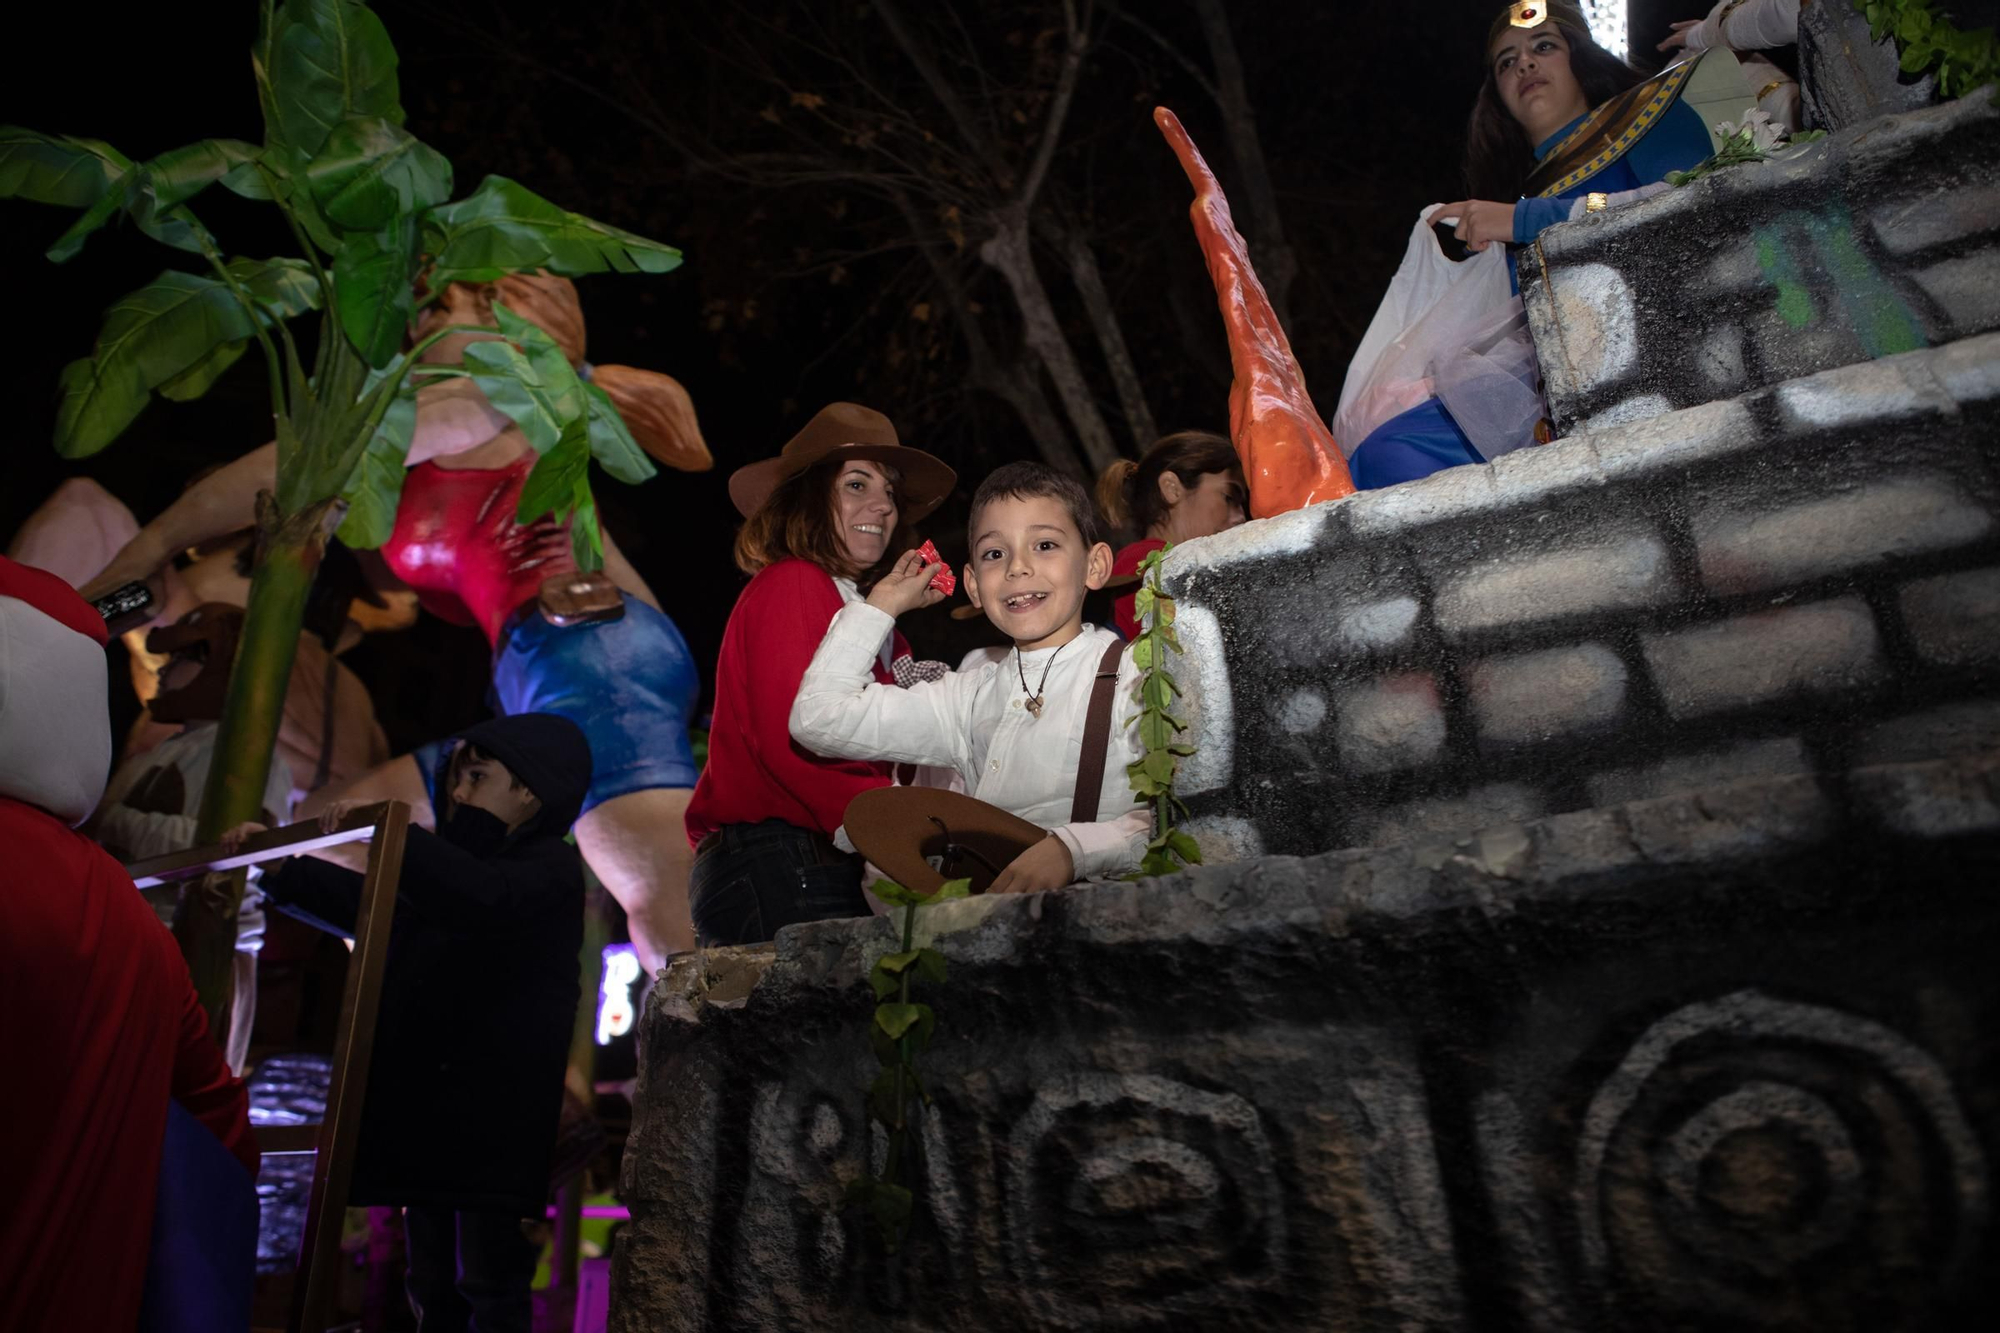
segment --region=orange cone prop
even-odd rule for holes
[[[1234,375],[1230,397],[1230,431],[1248,483],[1250,514],[1261,518],[1352,494],[1355,489],[1340,449],[1312,401],[1286,335],[1251,264],[1244,239],[1235,228],[1226,196],[1174,113],[1163,107],[1155,109],[1154,119],[1178,157],[1196,193],[1189,213],[1213,281],[1226,328]]]

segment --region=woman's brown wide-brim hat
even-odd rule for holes
[[[731,500],[745,518],[755,515],[781,483],[830,457],[859,458],[891,465],[901,476],[897,489],[899,523],[914,523],[933,511],[948,497],[956,481],[955,472],[935,456],[900,444],[892,423],[883,414],[855,403],[835,402],[821,409],[782,449],[777,456],[738,468],[729,479]]]
[[[949,878],[970,878],[973,893],[983,893],[1003,869],[1024,851],[1049,836],[1048,831],[992,805],[958,792],[935,788],[892,786],[868,790],[855,797],[845,809],[844,824],[848,837],[863,856],[892,881],[918,894],[933,895]],[[946,855],[949,846],[964,849],[941,871],[930,859]]]

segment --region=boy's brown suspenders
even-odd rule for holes
[[[1118,676],[1126,644],[1120,639],[1106,649],[1095,676],[1089,701],[1070,822],[1074,823],[1097,822]]]

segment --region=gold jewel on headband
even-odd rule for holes
[[[1525,0],[1510,6],[1508,15],[1510,27],[1530,29],[1540,26],[1548,20],[1548,8],[1545,0]]]

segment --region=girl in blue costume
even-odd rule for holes
[[[1475,252],[1494,244],[1527,245],[1546,227],[1569,218],[1584,196],[1629,191],[1660,181],[1670,171],[1688,169],[1711,155],[1711,140],[1699,114],[1678,100],[1694,64],[1688,61],[1648,81],[1592,40],[1583,14],[1563,0],[1528,0],[1510,5],[1492,22],[1487,41],[1488,67],[1469,121],[1465,173],[1471,198],[1444,206],[1437,216],[1458,218],[1455,235]],[[1426,476],[1447,467],[1487,461],[1439,398],[1433,397],[1377,425],[1353,451],[1349,465],[1357,487],[1368,490]],[[1509,250],[1510,287],[1519,291]]]

